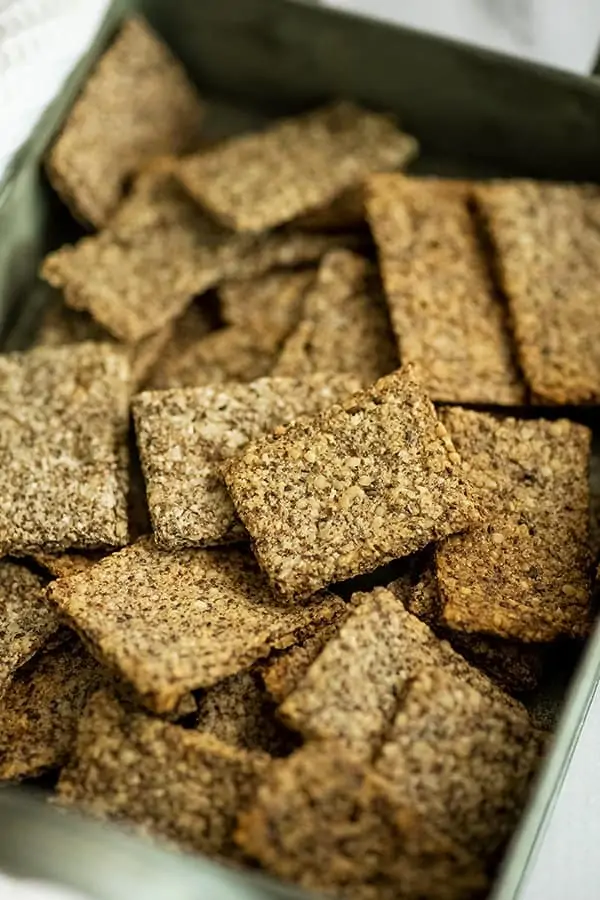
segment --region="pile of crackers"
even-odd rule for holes
[[[478,183],[409,176],[403,171],[417,154],[417,142],[388,117],[343,101],[216,144],[203,137],[208,108],[177,61],[143,20],[128,20],[89,77],[46,161],[51,183],[89,234],[47,256],[40,275],[54,289],[33,349],[0,355],[0,779],[19,782],[52,773],[54,801],[136,828],[177,848],[263,871],[324,894],[361,900],[466,900],[485,896],[548,745],[549,731],[527,708],[553,644],[585,639],[593,622],[589,470],[591,432],[578,421],[577,407],[600,400],[600,306],[595,298],[600,256],[600,191],[595,187],[518,181]]]

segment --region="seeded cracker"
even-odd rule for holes
[[[48,640],[58,629],[58,618],[54,609],[46,600],[44,581],[23,566],[6,560],[0,560],[0,698],[4,693],[14,672],[43,647]]]
[[[173,323],[171,336],[158,359],[153,366],[144,384],[144,388],[161,389],[172,386],[169,382],[176,377],[180,370],[180,360],[187,357],[188,353],[213,330],[214,324],[212,310],[205,297],[201,297],[190,304],[184,313]]]
[[[350,188],[326,205],[295,220],[294,226],[311,231],[331,231],[361,228],[366,222],[365,197],[364,184]]]
[[[236,839],[246,852],[258,859],[267,871],[312,890],[354,900],[472,900],[485,884],[480,867],[471,856],[420,818],[394,790],[394,786],[373,774],[360,762],[337,747],[308,744],[288,759],[276,762],[270,768],[249,810],[241,815]]]
[[[369,182],[367,203],[368,217],[378,246],[386,295],[402,361],[414,363],[428,393],[434,401],[497,404],[517,404],[525,401],[524,388],[512,358],[512,348],[503,308],[496,294],[475,219],[469,207],[472,187],[469,183],[382,175],[373,177]]]
[[[477,187],[477,201],[489,228],[495,249],[501,282],[508,299],[520,362],[531,389],[542,402],[563,404],[597,402],[600,398],[600,309],[597,302],[600,267],[600,190],[597,186],[541,183],[526,181],[509,181]]]
[[[212,150],[183,160],[177,172],[185,186],[198,201],[226,224],[240,231],[258,232],[288,222],[333,200],[347,188],[358,185],[371,172],[399,168],[416,156],[417,144],[413,138],[399,131],[391,119],[361,109],[349,103],[340,103],[298,117],[277,122],[264,132],[233,138]]]
[[[78,216],[98,227],[105,225],[120,199],[125,178],[155,155],[184,152],[197,146],[204,109],[182,66],[141,18],[133,18],[126,22],[112,45],[106,52],[87,81],[49,155],[47,166],[49,177],[56,190]]]
[[[354,373],[366,385],[400,367],[388,316],[376,274],[365,259],[346,251],[336,251],[328,254],[323,260],[314,286],[306,296],[302,320],[286,342],[273,373],[277,375],[299,377],[318,371]]]
[[[492,517],[492,524],[446,540],[437,550],[437,576],[443,602],[442,620],[456,632],[479,632],[531,642],[549,642],[561,635],[586,636],[591,624],[589,558],[589,495],[588,472],[591,434],[586,427],[567,421],[498,419],[486,414],[457,409],[443,411],[443,419],[465,464],[465,472]]]
[[[127,542],[127,517],[122,447],[127,425],[130,384],[126,355],[107,345],[87,343],[66,348],[38,348],[29,352],[0,355],[0,554],[26,554],[37,550],[54,551],[70,548],[87,548],[118,546]]]
[[[287,599],[307,597],[323,586],[367,572],[478,521],[478,515],[459,473],[460,461],[429,400],[408,369],[379,380],[375,385],[311,419],[297,422],[273,435],[255,441],[224,466],[225,479],[237,511],[250,534],[259,562],[280,594]]]
[[[544,736],[534,731],[527,718],[489,694],[484,694],[447,669],[432,668],[420,671],[409,686],[375,765],[378,772],[393,784],[395,790],[435,828],[456,840],[483,860],[490,860],[512,832],[524,807],[530,783],[540,761],[544,746]]]
[[[408,683],[425,666],[439,666],[455,672],[460,678],[518,711],[514,714],[526,715],[524,709],[501,692],[480,672],[472,667],[445,642],[440,641],[426,625],[406,611],[394,595],[381,587],[370,594],[355,595],[356,607],[341,624],[337,635],[333,636],[309,668],[305,676],[282,704],[280,713],[284,721],[308,739],[332,740],[341,741],[357,754],[368,757],[382,738],[393,716],[398,700]]]
[[[251,333],[256,341],[269,347],[278,347],[289,335],[301,319],[304,294],[315,279],[315,271],[310,269],[302,271],[276,271],[248,281],[233,281],[222,285],[219,291],[223,316],[226,322]]]
[[[47,571],[49,575],[55,578],[67,577],[84,572],[101,560],[107,554],[102,551],[93,551],[86,553],[80,553],[76,552],[57,554],[38,552],[32,554],[32,559],[40,566]]]
[[[75,740],[78,721],[88,695],[98,687],[103,677],[101,668],[74,639],[58,648],[41,652],[17,672],[0,703],[0,780],[13,780],[36,777],[48,769],[54,769],[65,763]]]
[[[100,692],[92,696],[80,725],[74,760],[62,773],[58,786],[59,801],[66,806],[77,806],[98,817],[132,823],[148,834],[164,837],[183,850],[207,853],[218,856],[239,856],[232,841],[236,813],[251,801],[259,779],[268,765],[268,757],[227,746],[211,735],[188,730],[139,713],[129,714],[108,693]]]
[[[291,379],[263,379],[250,384],[142,393],[135,399],[133,408],[137,435],[154,535],[159,546],[172,549],[225,542],[245,536],[220,473],[220,463],[236,454],[251,440],[305,414],[313,414],[329,407],[358,388],[358,381],[349,377],[333,378],[317,375],[302,381]]]
[[[250,555],[239,550],[166,552],[157,549],[151,540],[143,540],[105,559],[88,572],[70,579],[60,579],[51,585],[51,596],[71,626],[81,634],[96,656],[133,686],[142,701],[156,712],[169,712],[186,691],[209,687],[247,667],[274,648],[287,647],[319,624],[331,621],[343,605],[341,600],[321,593],[307,606],[278,605]]]

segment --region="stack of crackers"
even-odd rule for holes
[[[404,175],[418,144],[387,116],[341,102],[214,145],[202,137],[206,106],[178,62],[141,19],[130,19],[93,71],[46,160],[50,181],[89,234],[47,256],[40,272],[54,290],[32,350],[0,355],[0,778],[13,782],[53,772],[55,802],[133,826],[184,851],[256,868],[325,894],[362,900],[467,900],[485,895],[548,744],[548,732],[527,709],[551,646],[585,638],[591,628],[590,430],[577,422],[576,406],[600,400],[600,307],[595,296],[600,256],[600,190],[595,187],[514,181],[480,184]]]

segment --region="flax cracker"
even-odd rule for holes
[[[49,154],[46,167],[53,186],[77,216],[97,227],[104,226],[119,203],[125,178],[151,158],[160,154],[187,151],[197,146],[204,108],[180,64],[141,18],[131,18],[125,24],[90,76]]]
[[[240,231],[258,232],[288,222],[333,200],[348,188],[358,185],[371,172],[402,167],[416,155],[417,143],[413,138],[399,131],[391,119],[361,109],[349,103],[339,103],[298,117],[277,122],[265,131],[233,138],[212,150],[184,159],[178,169],[179,176],[191,195],[226,224]]]
[[[224,466],[225,480],[237,511],[250,534],[259,562],[280,594],[287,599],[309,596],[324,585],[365,573],[478,521],[478,513],[469,497],[460,473],[460,461],[432,405],[408,369],[379,380],[375,385],[311,419],[302,420],[254,442]]]
[[[97,657],[132,685],[143,702],[156,712],[171,712],[183,694],[193,689],[206,688],[243,669],[275,647],[286,647],[318,624],[330,622],[344,604],[338,598],[321,594],[304,607],[278,604],[250,555],[239,550],[163,552],[150,539],[142,539],[132,546],[109,557],[84,574],[52,583],[51,596],[67,620],[83,637]]]
[[[501,283],[508,300],[520,363],[526,379],[537,398],[546,403],[572,404],[596,402],[600,399],[600,312],[597,300],[597,287],[600,270],[600,190],[597,186],[542,183],[530,181],[510,181],[477,187],[476,198],[491,233]]]
[[[158,546],[171,549],[222,543],[245,536],[220,473],[220,463],[236,454],[251,440],[305,414],[313,414],[329,407],[358,388],[357,380],[348,377],[328,378],[318,374],[303,381],[292,379],[261,379],[250,384],[142,393],[135,399],[133,410],[153,529]]]
[[[58,618],[54,609],[46,600],[44,581],[29,571],[25,566],[6,560],[0,560],[0,697],[3,695],[11,678],[18,668],[28,661],[37,652],[59,628]]]
[[[269,348],[279,346],[289,335],[301,319],[304,295],[314,280],[315,270],[310,269],[298,271],[275,271],[251,280],[229,282],[222,285],[219,291],[223,316],[227,324],[244,330],[252,334],[256,342]]]
[[[356,229],[364,225],[366,221],[365,198],[364,184],[349,188],[329,203],[322,207],[296,219],[294,223],[295,227],[311,231],[333,231],[349,229]]]
[[[86,343],[72,347],[35,349],[29,352],[8,354],[0,358],[0,554],[26,554],[40,549],[54,551],[65,549],[119,546],[127,541],[127,520],[122,447],[127,424],[130,377],[126,355],[108,345]]]
[[[97,817],[129,823],[152,835],[166,839],[183,850],[207,853],[213,856],[239,856],[232,840],[236,813],[252,800],[258,781],[269,763],[269,757],[227,746],[211,735],[184,729],[140,713],[129,713],[107,692],[98,692],[90,700],[80,724],[73,761],[62,772],[57,791],[60,805],[80,807]]]
[[[491,861],[517,823],[526,801],[529,785],[539,763],[546,736],[534,731],[527,717],[490,694],[481,692],[451,671],[438,667],[421,670],[411,682],[375,763],[375,767],[425,820],[442,833],[450,836],[485,862]]]
[[[398,368],[399,362],[387,312],[376,274],[365,259],[346,251],[335,251],[328,254],[322,261],[315,284],[306,296],[302,319],[285,344],[273,372],[277,375],[299,377],[318,371],[354,373],[366,385]]]
[[[472,189],[470,183],[431,179],[409,178],[401,175],[373,176],[368,185],[367,211],[379,251],[385,289],[402,361],[415,363],[429,395],[436,401],[489,404],[518,404],[525,400],[524,387],[512,357],[512,347],[503,307],[496,293],[475,220],[469,206]]]
[[[79,552],[56,554],[41,552],[32,553],[32,558],[35,563],[47,571],[49,575],[55,578],[69,577],[86,571],[102,559],[106,554],[101,551],[92,551],[87,553]]]
[[[101,667],[93,660],[76,640],[72,639],[55,649],[47,649],[38,654],[17,672],[0,702],[0,780],[12,780],[36,777],[46,770],[56,768],[66,762],[75,739],[79,717],[90,693],[97,688],[104,677]]]
[[[472,667],[445,642],[440,641],[427,626],[409,613],[391,592],[379,587],[370,594],[354,595],[355,607],[309,668],[305,676],[280,707],[280,713],[284,721],[310,739],[341,741],[356,752],[368,757],[381,739],[394,713],[399,698],[410,680],[424,666],[435,665],[451,669],[461,678],[525,715],[522,706],[504,695],[480,672]]]
[[[195,347],[212,332],[215,326],[215,319],[212,308],[206,297],[200,297],[192,302],[181,316],[173,322],[171,336],[160,356],[151,369],[144,383],[145,388],[160,390],[170,387],[181,386],[175,383],[183,370],[181,360],[190,358],[189,353],[193,354]],[[194,371],[190,368],[190,379]]]
[[[455,631],[478,632],[529,642],[549,642],[561,635],[584,636],[591,626],[591,594],[589,568],[589,495],[588,472],[591,434],[587,428],[568,421],[520,420],[509,418],[500,421],[487,414],[456,409],[443,411],[442,417],[463,460],[466,476],[473,483],[484,507],[488,509],[493,523],[451,538],[438,547],[436,559],[437,577],[443,603],[442,621]]]
[[[417,815],[396,792],[394,786],[376,775],[360,761],[336,745],[308,744],[288,759],[275,762],[270,768],[249,809],[241,814],[235,838],[245,851],[259,860],[266,870],[306,888],[334,896],[364,900],[423,900],[471,900],[485,884],[480,867],[471,856]]]

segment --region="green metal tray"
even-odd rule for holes
[[[0,344],[5,350],[28,343],[48,294],[35,277],[42,254],[77,233],[76,227],[47,184],[40,160],[69,108],[85,76],[127,9],[139,8],[180,57],[203,92],[215,102],[210,127],[216,136],[236,131],[278,115],[298,112],[329,99],[343,97],[398,114],[403,125],[420,138],[423,152],[415,171],[452,175],[512,175],[600,181],[600,83],[404,29],[326,9],[279,0],[137,0],[119,0],[112,7],[94,43],[17,156],[0,187]],[[1,791],[0,796],[0,868],[33,875],[53,877],[103,900],[133,896],[133,883],[150,899],[168,897],[177,900],[299,896],[295,893],[249,876],[233,874],[201,860],[184,859],[71,817],[33,807],[21,792]],[[494,900],[517,900],[525,874],[535,857],[600,676],[600,636],[598,632],[589,641],[564,705],[553,749],[498,880]],[[538,700],[554,714],[564,695],[564,685],[572,670],[572,658],[559,659],[557,682]],[[165,894],[158,872],[169,873],[169,891]]]

